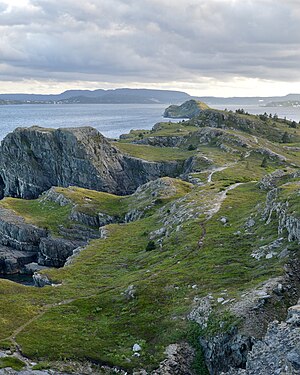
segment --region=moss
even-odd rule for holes
[[[15,357],[2,357],[4,358],[0,358],[0,368],[5,368],[10,367],[14,370],[18,371],[23,370],[21,369],[25,367],[25,363],[19,359]]]

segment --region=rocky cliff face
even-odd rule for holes
[[[71,240],[60,238],[52,238],[46,230],[24,222],[26,221],[9,210],[0,207],[0,273],[7,274],[12,274],[22,272],[27,273],[26,266],[31,263],[37,263],[41,266],[50,266],[59,267],[63,266],[67,258],[72,254],[74,249],[87,242],[85,241]]]
[[[288,241],[296,241],[300,244],[300,220],[298,214],[294,211],[290,209],[290,204],[289,200],[285,200],[280,196],[280,192],[282,188],[274,188],[268,192],[267,196],[266,205],[264,213],[264,218],[266,219],[267,223],[271,221],[274,214],[277,218],[278,222],[278,234],[281,235],[285,232],[287,233]],[[295,183],[299,186],[299,182]],[[289,186],[290,184],[285,185]]]
[[[270,324],[264,338],[255,343],[252,350],[249,354],[246,369],[242,369],[236,370],[232,369],[225,374],[228,375],[251,375],[288,374],[293,375],[300,374],[300,318],[300,304],[290,307],[286,322],[281,322],[275,321]]]
[[[148,162],[126,156],[114,147],[96,130],[90,127],[61,129],[54,130],[37,127],[18,128],[3,140],[0,151],[0,197],[7,196],[26,198],[35,198],[42,192],[53,186],[67,186],[72,185],[123,195],[131,193],[140,185],[153,179],[166,175],[175,176],[178,172],[178,166],[176,162],[170,163],[160,163]]]

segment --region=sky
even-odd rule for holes
[[[58,93],[68,89],[108,89],[120,87],[168,89],[182,90],[193,95],[234,96],[269,96],[300,92],[300,0],[68,0],[0,0],[0,92]]]

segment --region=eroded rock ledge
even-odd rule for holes
[[[19,197],[29,199],[35,198],[53,186],[61,186],[66,187],[72,185],[121,195],[132,194],[139,185],[163,176],[174,176],[180,174],[180,167],[177,162],[150,162],[124,155],[109,143],[96,129],[89,127],[57,129],[58,130],[36,127],[18,128],[13,132],[7,135],[2,142],[0,150],[0,198],[6,196]]]

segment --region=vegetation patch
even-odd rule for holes
[[[13,369],[14,370],[18,371],[22,370],[25,366],[25,363],[19,359],[15,357],[10,356],[8,357],[4,357],[0,358],[0,369],[6,368],[9,367]]]
[[[158,147],[147,145],[142,145],[127,143],[117,143],[119,142],[113,144],[123,152],[131,156],[143,159],[150,161],[160,162],[167,161],[183,161],[195,154],[194,150],[185,150],[175,147]]]

